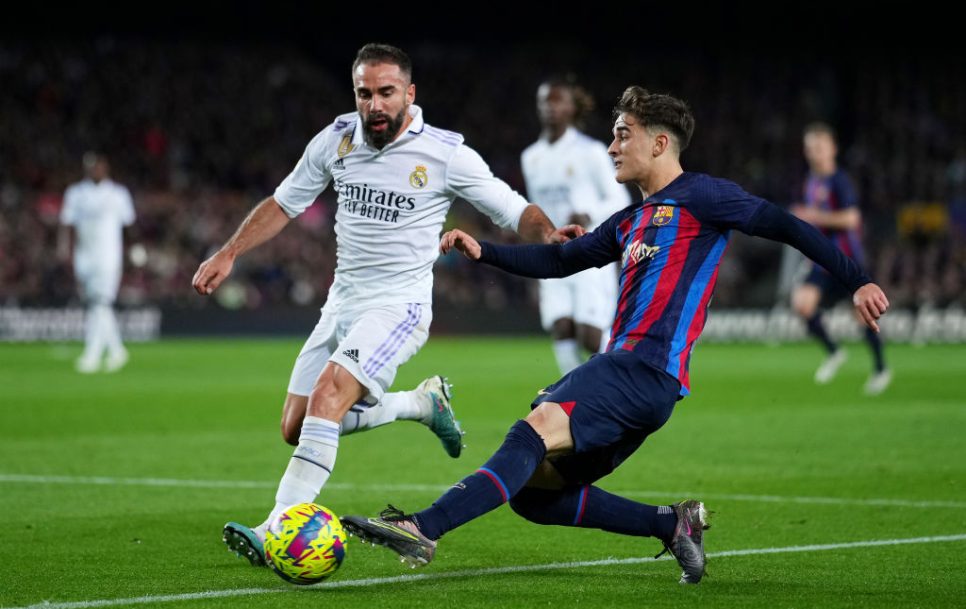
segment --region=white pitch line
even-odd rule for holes
[[[564,562],[454,571],[437,573],[423,573],[386,577],[336,581],[303,588],[289,587],[232,589],[179,594],[142,596],[129,598],[52,603],[44,602],[12,609],[87,609],[106,607],[258,595],[272,593],[308,592],[328,589],[366,587],[378,585],[519,573],[619,565],[629,565],[656,562],[652,557],[634,557],[622,559],[613,558],[589,561]],[[880,540],[872,540],[842,543],[731,550],[708,553],[707,558],[721,558],[775,554],[817,552],[872,547],[966,541],[966,534]],[[657,560],[672,560],[671,556],[665,556]]]
[[[917,500],[886,498],[845,498],[839,497],[736,494],[631,490],[617,490],[611,492],[628,497],[699,497],[703,499],[746,502],[881,506],[892,507],[935,508],[966,509],[966,502],[938,500]],[[136,478],[93,476],[61,476],[10,474],[0,474],[0,483],[55,484],[164,487],[255,489],[277,489],[277,482],[265,481],[152,478]],[[381,493],[404,492],[444,492],[449,486],[424,484],[376,484],[330,483],[324,488],[328,491],[375,492]]]

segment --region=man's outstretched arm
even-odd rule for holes
[[[858,266],[852,259],[846,256],[814,227],[771,204],[764,204],[751,223],[749,234],[789,244],[826,269],[853,293],[853,303],[858,314],[869,327],[878,332],[879,328],[876,321],[887,310],[889,303],[884,293]]]
[[[221,249],[200,265],[192,281],[193,286],[199,294],[206,295],[211,294],[224,280],[230,274],[235,259],[240,255],[270,239],[280,232],[291,221],[273,197],[268,197],[258,204],[243,221],[230,239],[223,245]]]
[[[469,259],[489,264],[511,273],[527,277],[542,278],[565,277],[594,266],[602,266],[614,260],[614,256],[606,248],[601,246],[593,233],[563,244],[501,245],[478,241],[468,234],[458,229],[453,229],[442,236],[440,250],[444,255],[455,248]]]

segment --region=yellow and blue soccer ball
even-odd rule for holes
[[[313,503],[303,503],[288,508],[269,525],[264,545],[266,561],[273,571],[283,579],[294,584],[305,585],[318,583],[335,573],[344,560],[347,542],[347,537],[337,516],[329,509]]]

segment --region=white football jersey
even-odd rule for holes
[[[308,208],[331,182],[338,196],[335,228],[337,243],[337,267],[328,300],[346,309],[401,303],[430,303],[432,299],[432,266],[437,257],[440,233],[452,200],[461,197],[489,216],[498,226],[515,230],[528,201],[494,176],[479,154],[464,144],[462,135],[425,124],[420,107],[410,105],[411,123],[405,133],[379,151],[364,142],[362,122],[358,113],[343,114],[312,139],[295,168],[278,187],[273,196],[288,216],[293,218]]]
[[[124,186],[106,178],[96,183],[89,178],[70,186],[66,191],[60,217],[61,223],[75,228],[76,234],[74,257],[75,269],[93,270],[98,269],[114,270],[121,267],[123,256],[123,227],[134,223],[135,214],[130,191]]]
[[[531,202],[541,207],[556,227],[566,225],[572,214],[587,214],[591,220],[590,228],[594,228],[613,214],[629,204],[630,198],[626,188],[615,181],[615,169],[604,144],[587,136],[571,126],[558,140],[552,143],[543,138],[527,147],[522,154],[521,160],[528,196]]]

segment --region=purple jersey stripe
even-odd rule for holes
[[[370,375],[369,370],[377,363],[379,358],[385,353],[398,338],[400,333],[404,332],[405,328],[411,323],[415,315],[415,311],[413,303],[407,306],[407,317],[396,325],[389,335],[379,346],[366,362],[363,367],[363,371]]]

